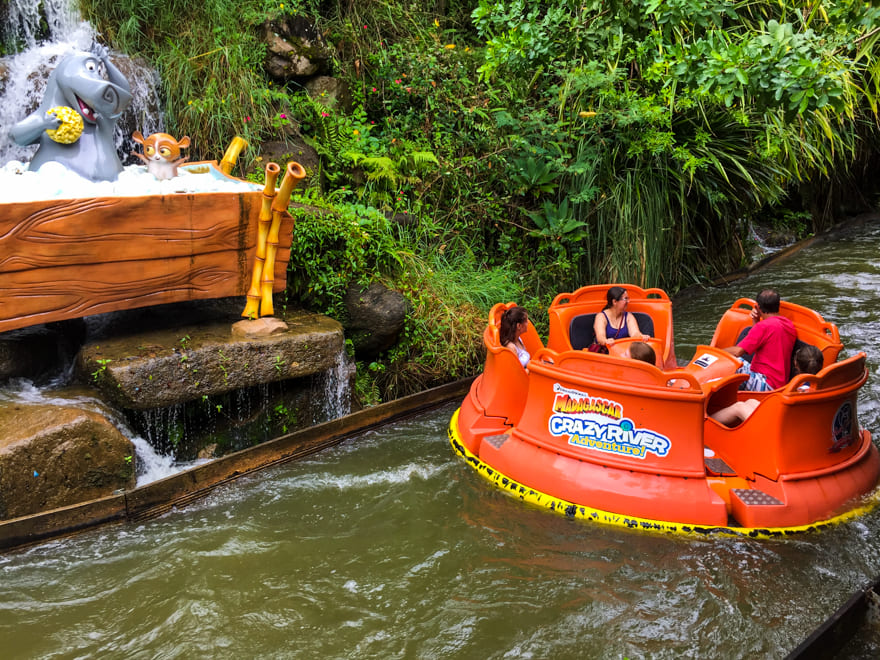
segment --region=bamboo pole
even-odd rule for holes
[[[270,316],[274,314],[273,302],[274,272],[275,262],[283,213],[287,211],[290,197],[294,188],[306,175],[305,169],[298,163],[294,161],[288,164],[280,188],[272,203],[272,220],[267,239],[265,263],[263,267],[262,284],[262,298],[260,306],[260,316]]]
[[[250,287],[247,294],[247,304],[241,316],[251,319],[257,318],[260,300],[260,282],[262,277],[266,255],[266,245],[272,217],[272,202],[276,195],[275,183],[280,172],[280,166],[273,162],[266,164],[265,173],[265,185],[262,195],[262,204],[259,217],[257,244],[253,273]]]
[[[236,136],[230,143],[219,165],[219,169],[224,173],[229,175],[236,163],[240,153],[244,147],[248,146],[248,142],[243,138]]]

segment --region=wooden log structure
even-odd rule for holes
[[[108,312],[184,301],[234,296],[247,294],[256,253],[258,222],[264,192],[254,184],[253,191],[181,193],[148,196],[87,198],[0,204],[0,332],[33,325]],[[278,292],[286,288],[286,271],[294,221],[285,210],[279,238],[279,247],[274,269],[273,291]],[[194,164],[216,169],[215,162],[207,163]]]

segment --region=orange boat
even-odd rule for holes
[[[722,316],[710,344],[698,346],[692,361],[680,368],[674,353],[672,303],[664,291],[625,285],[630,307],[657,356],[656,366],[622,356],[633,339],[617,340],[608,355],[585,351],[593,340],[593,318],[604,306],[608,284],[557,295],[549,309],[549,335],[546,347],[531,324],[522,339],[532,358],[525,370],[512,350],[499,344],[500,318],[513,303],[494,305],[483,337],[487,353],[485,367],[452,419],[448,433],[454,450],[478,471],[511,494],[568,516],[653,531],[771,536],[819,528],[864,513],[878,497],[874,490],[880,476],[880,457],[868,431],[859,427],[856,395],[868,377],[864,352],[837,361],[842,348],[837,327],[810,309],[783,301],[779,313],[793,320],[800,341],[819,347],[826,366],[816,375],[800,374],[775,391],[763,393],[738,391],[746,376],[734,372],[741,362],[720,348],[734,345],[742,330],[751,325],[752,300],[738,299]],[[727,427],[708,415],[747,397],[761,400],[754,412],[738,426]]]

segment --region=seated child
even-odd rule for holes
[[[794,357],[794,361],[792,377],[801,374],[816,374],[823,368],[824,362],[824,357],[821,351],[815,346],[807,344],[798,349]],[[806,391],[810,389],[810,384],[803,384],[798,387],[798,391]]]
[[[639,341],[631,342],[627,355],[633,359],[639,360],[656,366],[656,354],[652,347],[647,343]]]
[[[754,411],[758,406],[760,402],[756,399],[749,399],[742,401],[738,401],[711,414],[710,417],[715,420],[726,426],[735,426],[745,421]]]
[[[716,412],[709,416],[727,426],[733,426],[745,421],[757,408],[759,401],[755,399],[750,399],[743,401],[739,401]],[[792,377],[801,373],[816,374],[823,368],[823,354],[816,346],[806,345],[798,349],[794,357],[794,370]],[[810,389],[810,384],[804,384],[798,387],[798,391],[806,391]]]

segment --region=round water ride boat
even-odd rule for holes
[[[688,365],[679,366],[674,353],[672,303],[664,291],[627,285],[629,308],[656,354],[656,365],[625,357],[632,339],[617,340],[608,355],[586,351],[593,342],[593,320],[604,306],[608,284],[557,295],[549,309],[549,337],[545,347],[533,326],[521,337],[532,358],[524,370],[513,350],[499,344],[500,317],[513,303],[494,305],[483,337],[487,352],[485,367],[449,424],[451,446],[475,469],[513,495],[568,516],[648,530],[693,533],[721,533],[771,536],[818,528],[858,515],[872,506],[880,471],[880,457],[868,431],[859,427],[856,395],[868,377],[864,352],[838,360],[842,348],[837,327],[806,307],[782,301],[779,314],[792,320],[797,331],[796,349],[805,342],[821,349],[825,366],[817,375],[799,374],[779,389],[763,393],[738,391],[746,375],[734,373],[741,362],[720,348],[734,345],[751,322],[752,299],[739,299],[722,315],[710,344],[698,346]],[[737,400],[759,399],[753,414],[736,426],[726,426],[709,416]]]

